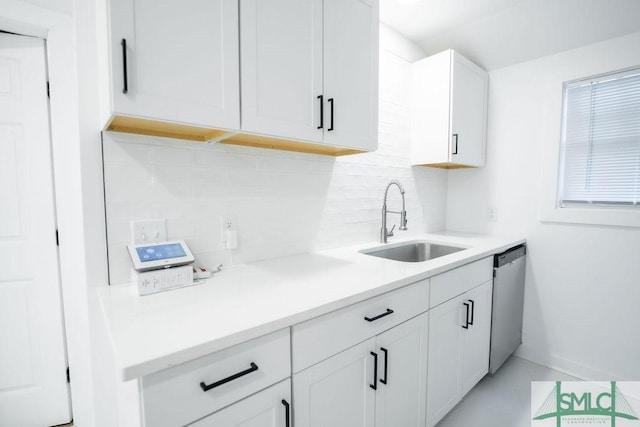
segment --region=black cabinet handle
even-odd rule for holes
[[[255,363],[251,362],[250,364],[250,368],[223,379],[215,382],[211,384],[207,385],[203,382],[200,382],[200,386],[204,392],[212,389],[237,379],[248,374],[258,370],[259,368]]]
[[[468,329],[470,323],[469,322],[469,311],[470,305],[466,302],[464,302],[463,305],[465,306],[466,310],[465,321],[465,325],[461,326],[463,327],[461,328]]]
[[[379,380],[381,383],[387,385],[388,377],[388,350],[382,347],[380,349],[384,354],[384,378]]]
[[[454,155],[458,154],[458,134],[456,133],[457,134],[453,134],[453,136],[455,139],[455,147],[452,153]]]
[[[474,300],[469,299],[468,301],[471,303],[471,314],[470,319],[468,323],[469,325],[473,325],[474,321],[474,313],[475,309]]]
[[[391,314],[395,312],[387,307],[386,312],[385,312],[376,316],[372,318],[366,317],[365,315],[364,320],[365,320],[369,322],[372,322],[386,316]]]
[[[324,110],[324,106],[323,95],[318,95],[317,98],[320,102],[320,124],[317,128],[317,129],[321,129],[323,128]]]
[[[281,402],[285,407],[285,427],[290,427],[290,404],[284,399],[282,399]]]
[[[123,38],[121,42],[122,49],[123,67],[123,87],[122,91],[125,95],[128,91],[128,85],[127,64],[127,58],[126,39]]]
[[[326,130],[330,131],[333,131],[334,129],[334,100],[333,98],[329,98],[328,101],[330,104],[331,109],[330,112],[330,127]]]
[[[373,384],[370,384],[370,386],[373,390],[377,390],[377,380],[378,372],[377,374],[378,357],[377,353],[376,353],[372,351],[370,353],[373,357],[374,355],[374,380]]]

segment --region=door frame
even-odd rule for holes
[[[5,31],[44,38],[46,42],[48,75],[51,87],[50,106],[50,119],[57,223],[60,236],[59,253],[61,284],[67,353],[71,374],[70,388],[74,422],[78,425],[87,426],[97,425],[95,400],[100,390],[94,377],[101,363],[100,352],[92,350],[97,341],[93,333],[100,321],[101,311],[94,289],[107,285],[106,244],[99,110],[99,87],[94,83],[101,60],[97,51],[100,17],[100,13],[106,13],[106,3],[96,0],[75,2],[61,1],[49,9],[18,0],[0,0],[0,28]]]

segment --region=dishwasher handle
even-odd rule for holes
[[[516,246],[494,256],[494,268],[499,268],[505,265],[509,264],[517,259],[522,257],[526,255],[526,247],[525,243],[520,245]]]

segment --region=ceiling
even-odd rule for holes
[[[465,56],[489,70],[506,66],[612,38],[640,31],[640,0],[380,0],[380,18],[382,22],[418,45],[429,55],[451,48],[458,50]]]

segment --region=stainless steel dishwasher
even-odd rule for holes
[[[494,374],[517,348],[522,342],[522,327],[523,315],[526,245],[519,245],[494,256],[493,297],[489,373]]]

